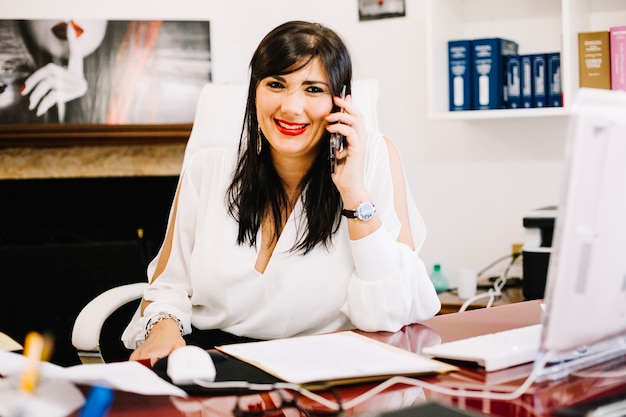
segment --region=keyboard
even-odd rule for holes
[[[538,356],[540,345],[541,325],[537,324],[468,338],[444,343],[422,349],[423,354],[430,355],[437,358],[470,362],[474,362],[483,367],[489,372],[499,370],[534,361]]]

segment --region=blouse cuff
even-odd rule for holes
[[[365,281],[373,281],[396,275],[396,271],[400,272],[401,266],[401,255],[397,247],[397,243],[387,232],[383,227],[379,227],[376,231],[361,239],[350,241],[356,272],[359,277]]]
[[[182,326],[182,334],[185,335],[191,333],[191,326],[189,318],[189,314],[187,314],[175,307],[170,305],[157,303],[150,303],[146,308],[143,315],[142,319],[142,323],[145,329],[152,319],[160,314],[165,313],[173,316],[179,319]]]

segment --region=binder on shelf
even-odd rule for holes
[[[610,46],[609,31],[598,31],[594,32],[582,32],[578,33],[579,69],[579,86],[582,87],[606,89],[611,89]]]
[[[547,88],[546,65],[546,54],[541,53],[539,54],[532,54],[532,72],[533,94],[533,107],[538,108],[542,108],[547,106]]]
[[[472,97],[471,90],[472,86],[471,73],[471,40],[454,40],[448,42],[449,82],[449,110],[453,111],[472,110]]]
[[[547,83],[547,93],[548,91],[547,103],[548,107],[562,107],[563,103],[562,98],[561,73],[561,66],[560,53],[558,52],[546,53]]]
[[[522,108],[521,85],[521,61],[519,55],[512,55],[507,57],[506,58],[506,71],[507,79],[508,99],[507,108]]]
[[[610,34],[610,41],[611,71],[611,90],[622,90],[626,91],[626,26],[616,26],[610,28],[609,32]]]
[[[483,38],[472,40],[472,77],[473,99],[472,101],[474,110],[492,109],[502,109],[507,107],[508,101],[505,57],[518,54],[518,45],[515,41],[499,38]]]
[[[521,70],[520,74],[521,96],[521,108],[533,108],[533,89],[532,66],[532,56],[529,54],[525,54],[523,55],[519,55],[520,61]]]

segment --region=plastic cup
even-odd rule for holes
[[[460,299],[467,299],[472,297],[476,295],[477,285],[477,273],[474,269],[470,268],[459,268],[457,271],[457,293]]]

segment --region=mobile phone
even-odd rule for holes
[[[337,162],[336,159],[336,153],[343,150],[347,145],[347,140],[345,136],[341,134],[336,133],[331,134],[329,145],[330,145],[330,151],[329,156],[331,173],[335,172]],[[344,99],[346,94],[346,85],[343,85],[340,95],[340,99]],[[343,112],[343,108],[341,111]]]

